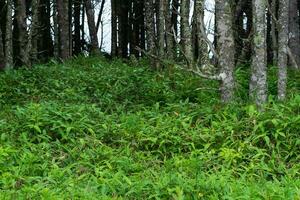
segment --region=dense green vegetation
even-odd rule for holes
[[[289,101],[282,103],[276,102],[276,69],[270,69],[269,85],[271,92],[265,114],[257,112],[254,106],[247,103],[247,83],[244,77],[248,77],[246,70],[242,68],[237,71],[238,83],[236,103],[226,106],[220,105],[217,89],[218,83],[199,79],[181,71],[170,72],[153,72],[142,63],[133,63],[125,64],[120,61],[109,62],[98,58],[78,58],[62,65],[54,62],[47,65],[4,72],[0,74],[0,199],[273,199],[300,199],[300,74],[293,71],[289,80]]]

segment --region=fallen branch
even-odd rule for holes
[[[298,64],[297,63],[294,55],[289,47],[289,46],[286,47],[287,53],[288,55],[296,69],[300,69]]]
[[[136,51],[137,50],[144,53],[147,57],[154,59],[155,59],[164,65],[168,66],[173,65],[175,68],[180,69],[184,71],[190,72],[202,78],[213,80],[223,80],[224,76],[223,74],[212,75],[206,74],[200,71],[200,70],[197,66],[196,68],[197,70],[186,67],[182,67],[181,65],[171,62],[167,60],[165,60],[155,55],[151,54],[143,49],[139,48],[141,47],[136,47]]]

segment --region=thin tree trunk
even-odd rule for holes
[[[173,57],[176,58],[178,57],[178,51],[177,40],[176,42],[178,35],[178,14],[179,4],[179,0],[172,0],[172,6],[171,11],[172,9],[172,15],[171,19],[172,27],[173,41],[174,51],[173,49],[174,55]]]
[[[121,4],[120,2],[118,7],[119,21],[119,30],[118,34],[119,44],[119,51],[123,58],[127,58],[128,56],[129,33],[127,32],[130,30],[129,27],[129,21],[128,17],[129,9],[129,0],[121,0]]]
[[[86,10],[84,3],[83,2],[82,6],[81,23],[82,21],[81,26],[81,45],[82,51],[85,50],[86,41],[85,40],[85,22],[84,24],[85,20],[85,8]]]
[[[155,32],[154,15],[154,6],[152,1],[145,1],[145,22],[146,26],[145,27],[146,31],[147,47],[147,52],[150,54],[154,55],[155,53]],[[152,62],[152,68],[155,68],[155,62]]]
[[[79,55],[81,52],[81,34],[80,36],[81,26],[80,22],[81,16],[81,10],[82,0],[75,0],[74,3],[74,55]]]
[[[203,24],[204,20],[204,0],[195,0],[194,9],[194,16],[195,24],[194,22],[195,28],[195,47],[196,63],[199,65],[203,64],[207,64],[208,60],[208,52],[207,45],[204,39],[203,40],[203,35],[206,34],[201,31],[201,26],[204,27],[205,25]]]
[[[45,62],[46,61],[54,55],[54,50],[52,36],[51,30],[53,26],[51,24],[51,1],[47,0],[40,0],[39,13],[39,34],[40,36],[38,44],[38,58]]]
[[[63,60],[67,59],[71,57],[70,50],[70,42],[69,23],[69,13],[68,9],[69,5],[69,1],[67,0],[57,0],[57,14],[59,34],[59,49],[60,47],[59,57]]]
[[[12,22],[13,24],[12,17],[12,0],[7,0],[7,8],[6,25],[5,43],[5,59],[6,57],[5,66],[7,68],[12,68],[13,66],[13,42],[12,37],[13,39],[12,32]]]
[[[193,61],[193,54],[191,41],[192,37],[191,32],[189,21],[190,5],[190,1],[188,0],[183,0],[180,5],[181,23],[181,29],[180,27],[181,33],[181,46],[182,50],[185,55],[185,56],[188,61],[188,65],[191,65]]]
[[[29,41],[28,41],[27,24],[26,19],[27,21],[26,10],[26,1],[24,0],[18,0],[17,3],[16,13],[16,17],[18,28],[19,37],[18,38],[20,46],[20,57],[21,63],[28,66],[30,65],[30,61],[28,52],[26,51],[28,42],[31,42]]]
[[[40,0],[32,0],[32,19],[31,28],[28,35],[28,42],[26,48],[26,54],[29,55],[30,55],[30,63],[27,65],[31,65],[33,61],[34,62],[37,62],[38,60],[38,41],[41,37],[39,30],[40,25],[39,22],[39,12]]]
[[[60,37],[58,19],[58,15],[56,11],[58,10],[57,1],[58,0],[54,0],[53,3],[53,24],[54,40],[54,56],[55,58],[59,58],[60,56],[60,43],[59,45]]]
[[[278,38],[277,33],[278,29],[277,28],[277,24],[276,20],[278,15],[277,9],[278,1],[276,0],[271,0],[271,10],[273,17],[276,17],[276,19],[272,18],[271,23],[271,28],[272,46],[273,64],[273,65],[277,65],[278,61]]]
[[[117,4],[116,0],[111,0],[111,25],[112,29],[111,34],[111,56],[113,57],[117,55],[118,42],[117,39],[117,21],[116,2]]]
[[[279,3],[279,37],[278,44],[279,48],[278,65],[279,69],[278,74],[278,99],[281,100],[285,100],[286,96],[287,78],[287,60],[288,62],[287,50],[289,38],[289,29],[288,25],[289,19],[289,0],[280,0]]]
[[[96,26],[95,21],[95,17],[94,13],[95,13],[93,4],[92,4],[91,0],[85,0],[85,4],[87,17],[89,30],[90,37],[91,43],[91,49],[90,53],[93,55],[99,55],[99,44],[98,39]]]
[[[164,53],[165,39],[165,20],[164,16],[165,14],[164,9],[166,6],[166,0],[157,0],[159,1],[158,6],[158,17],[157,32],[158,48],[158,52],[157,52],[160,57],[164,57],[165,51]]]
[[[291,50],[291,52],[297,64],[300,65],[300,39],[299,14],[299,5],[300,7],[298,0],[290,0],[289,3],[289,33],[290,37],[289,42],[289,47]],[[290,59],[289,63],[293,68],[297,68],[297,66],[293,65],[293,63],[291,59]],[[278,0],[281,1],[283,0]]]
[[[254,39],[253,37],[254,42],[252,60],[251,72],[250,89],[250,97],[255,100],[256,103],[259,108],[262,109],[263,104],[266,103],[267,97],[267,71],[266,64],[267,66],[266,59],[266,23],[265,19],[266,1],[264,0],[253,0],[253,17]]]
[[[216,0],[216,11],[218,14],[216,15],[218,40],[218,49],[217,47],[219,68],[221,69],[222,80],[221,81],[221,98],[224,103],[227,103],[233,100],[234,94],[235,83],[234,76],[235,61],[234,60],[235,50],[233,32],[231,28],[232,26],[232,12],[231,7],[230,0]]]
[[[102,0],[100,10],[98,16],[97,24],[96,25],[96,29],[98,33],[100,25],[102,22],[102,18],[105,2],[105,0]]]
[[[172,15],[171,0],[164,0],[166,1],[164,11],[165,15],[164,16],[165,20],[166,38],[166,56],[168,59],[172,59],[174,56],[174,39],[173,32]]]

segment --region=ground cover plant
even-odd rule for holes
[[[107,61],[101,58],[77,58],[62,64],[54,62],[29,69],[23,69],[1,72],[0,78],[0,199],[273,199],[300,199],[300,72],[291,71],[288,88],[289,100],[283,103],[276,102],[276,68],[270,67],[269,74],[269,87],[271,92],[265,113],[258,112],[255,107],[247,102],[247,67],[241,67],[236,72],[238,78],[237,97],[236,102],[226,106],[220,104],[217,90],[218,82],[203,80],[181,71],[167,72],[154,72],[148,69],[147,62],[135,63],[125,63],[121,61]]]

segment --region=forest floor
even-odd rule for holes
[[[269,84],[270,96],[265,113],[258,113],[254,106],[247,102],[247,72],[242,67],[236,71],[238,84],[236,102],[226,106],[220,105],[216,82],[203,80],[181,71],[172,72],[151,72],[145,63],[126,64],[119,61],[108,61],[98,58],[78,58],[62,64],[53,62],[46,65],[36,66],[31,69],[20,69],[0,73],[0,199],[144,199],[285,199],[300,200],[300,72],[290,72],[289,89],[289,100],[283,103],[276,102],[276,69],[270,68]]]

